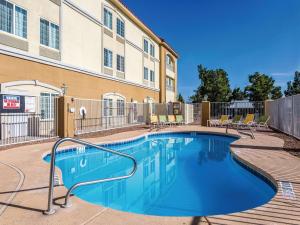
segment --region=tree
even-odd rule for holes
[[[190,97],[190,100],[195,103],[196,102],[201,102],[203,99],[206,94],[207,96],[209,101],[216,102],[228,101],[229,100],[229,96],[231,92],[229,83],[228,74],[222,69],[210,70],[206,68],[199,64],[198,68],[199,78],[201,82],[200,86],[194,91],[194,95]]]
[[[247,95],[251,101],[263,101],[267,99],[270,93],[272,99],[282,98],[281,87],[277,86],[274,86],[275,80],[271,77],[265,74],[262,74],[258,72],[255,73],[249,76],[249,83],[250,83],[245,89],[245,91]]]
[[[177,98],[177,101],[183,103],[185,103],[185,101],[182,95],[181,94],[180,92]]]
[[[247,96],[246,95],[244,91],[242,91],[239,87],[234,89],[233,89],[232,93],[229,99],[231,101],[239,100],[243,100],[246,99]]]
[[[300,72],[296,71],[294,76],[294,80],[293,81],[289,81],[287,84],[287,90],[283,93],[285,93],[285,96],[290,96],[298,94],[300,94]]]

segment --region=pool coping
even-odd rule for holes
[[[274,136],[258,132],[254,141],[248,137],[234,141],[240,148],[236,146],[230,147],[230,151],[240,159],[238,162],[244,160],[246,165],[255,169],[263,171],[264,175],[273,178],[277,185],[282,181],[287,181],[292,183],[297,197],[293,200],[284,198],[280,185],[275,196],[268,203],[250,210],[224,215],[201,217],[163,217],[142,215],[124,212],[91,204],[82,200],[76,196],[72,197],[73,207],[66,209],[59,209],[56,214],[49,216],[45,216],[40,212],[21,209],[14,206],[27,206],[39,209],[45,209],[46,199],[49,190],[45,189],[34,191],[29,193],[23,192],[18,193],[2,216],[0,216],[0,224],[19,224],[17,225],[32,223],[43,225],[62,224],[107,225],[108,223],[112,225],[132,225],[137,224],[141,225],[198,224],[198,222],[202,224],[257,224],[273,224],[300,224],[300,204],[298,201],[300,194],[300,159],[295,157],[284,151],[274,150],[264,150],[264,146],[269,146],[278,147],[283,146],[283,140]],[[49,185],[49,165],[41,156],[48,153],[54,143],[44,143],[35,145],[15,148],[8,151],[0,152],[2,162],[10,163],[20,169],[25,175],[25,181],[21,189],[26,189],[34,187],[41,187],[38,185]],[[178,126],[180,127],[166,128],[161,132],[137,131],[132,131],[111,135],[104,137],[88,138],[84,140],[94,143],[117,143],[121,140],[132,140],[153,133],[179,133],[184,131],[189,133],[194,131],[202,133],[225,135],[225,129],[221,128],[209,128],[197,126]],[[55,196],[63,196],[67,190],[64,186],[55,188]],[[231,136],[239,136],[235,130],[229,130]],[[257,147],[250,149],[242,147],[251,144]],[[77,145],[68,145],[62,147],[68,149]],[[57,173],[61,172],[58,168]]]

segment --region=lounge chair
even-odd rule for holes
[[[207,125],[214,126],[223,126],[229,123],[230,123],[229,118],[229,116],[227,115],[221,115],[220,119],[214,120],[209,120],[207,121]]]
[[[251,133],[251,137],[254,139],[255,138],[253,132],[252,128],[255,123],[254,120],[255,117],[254,114],[247,114],[247,115],[244,120],[237,123],[233,123],[227,124],[226,132],[228,132],[228,127],[231,126],[233,128],[237,128],[235,129],[239,132],[240,129],[249,129]]]
[[[247,114],[244,120],[242,121],[241,121],[234,123],[232,121],[231,125],[233,126],[240,127],[247,127],[251,126],[255,123],[254,120],[254,114]]]
[[[159,125],[162,126],[170,125],[170,124],[167,119],[167,116],[165,115],[159,115]]]
[[[229,123],[233,123],[236,124],[241,122],[242,116],[243,115],[235,115],[231,122]]]
[[[184,119],[182,115],[176,115],[176,122],[180,125],[181,125],[185,124]]]
[[[255,127],[255,129],[260,128],[268,128],[268,123],[270,119],[270,116],[262,115],[264,116],[260,116],[258,122],[255,122],[251,125]]]
[[[152,115],[150,118],[150,126],[154,128],[158,126],[159,124],[158,119],[156,115]]]
[[[176,121],[175,116],[173,115],[168,115],[168,121],[170,125],[174,125],[178,124]]]

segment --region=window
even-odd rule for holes
[[[150,70],[150,80],[151,82],[155,82],[155,75],[154,71]]]
[[[155,49],[153,44],[150,44],[150,55],[153,57],[155,57]]]
[[[124,116],[125,114],[125,107],[124,100],[122,100],[118,99],[117,102],[117,115],[120,116]]]
[[[4,0],[0,0],[0,30],[16,35],[23,38],[27,38],[27,11],[18,6],[14,5],[13,4],[9,2]]]
[[[110,29],[112,29],[112,14],[108,9],[104,8],[104,25]]]
[[[172,71],[174,71],[174,68],[173,61],[170,55],[167,55],[166,58],[166,62],[167,68],[171,70]]]
[[[104,115],[105,117],[112,116],[113,114],[113,103],[112,99],[104,99]]]
[[[45,93],[41,93],[40,98],[40,105],[41,119],[54,119],[55,101],[55,97],[59,96],[57,94]]]
[[[59,50],[59,26],[58,26],[55,24],[51,23],[48,21],[44,19],[40,19],[40,44],[53,48]]]
[[[104,49],[104,66],[112,68],[113,55],[112,51],[108,50],[109,49]]]
[[[117,20],[117,34],[122,37],[126,36],[125,35],[125,25],[123,21],[121,21],[118,17]]]
[[[144,40],[144,52],[148,53],[148,47],[149,49],[148,45],[148,42],[145,38]]]
[[[117,70],[121,72],[124,72],[125,70],[125,61],[123,56],[117,55]]]
[[[144,67],[144,80],[148,80],[148,68]]]
[[[174,91],[174,79],[167,77],[166,80],[166,89],[170,91]]]

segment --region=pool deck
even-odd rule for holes
[[[236,156],[253,168],[260,171],[272,179],[278,184],[278,191],[275,197],[268,203],[260,207],[242,212],[226,215],[207,217],[160,217],[139,215],[122,212],[90,204],[81,200],[76,197],[72,197],[73,206],[71,208],[63,209],[57,206],[57,213],[48,217],[41,213],[46,209],[47,203],[49,175],[49,164],[46,164],[42,159],[43,154],[49,152],[54,142],[32,145],[22,146],[0,152],[0,225],[7,225],[21,224],[56,225],[72,224],[85,225],[154,225],[177,224],[185,225],[208,224],[273,224],[300,224],[300,159],[293,156],[286,152],[281,150],[284,144],[283,140],[269,134],[270,133],[255,133],[256,139],[252,140],[250,137],[242,135],[242,138],[235,142],[231,150]],[[137,130],[96,138],[84,139],[96,143],[129,139],[149,132],[145,130]],[[220,128],[206,128],[198,126],[180,126],[182,127],[164,129],[161,131],[207,131],[224,133],[226,129]],[[281,181],[291,182],[295,194],[293,199],[284,197],[280,185]],[[55,188],[55,197],[63,196],[66,192],[64,186]],[[230,130],[230,133],[237,134],[236,131]]]

